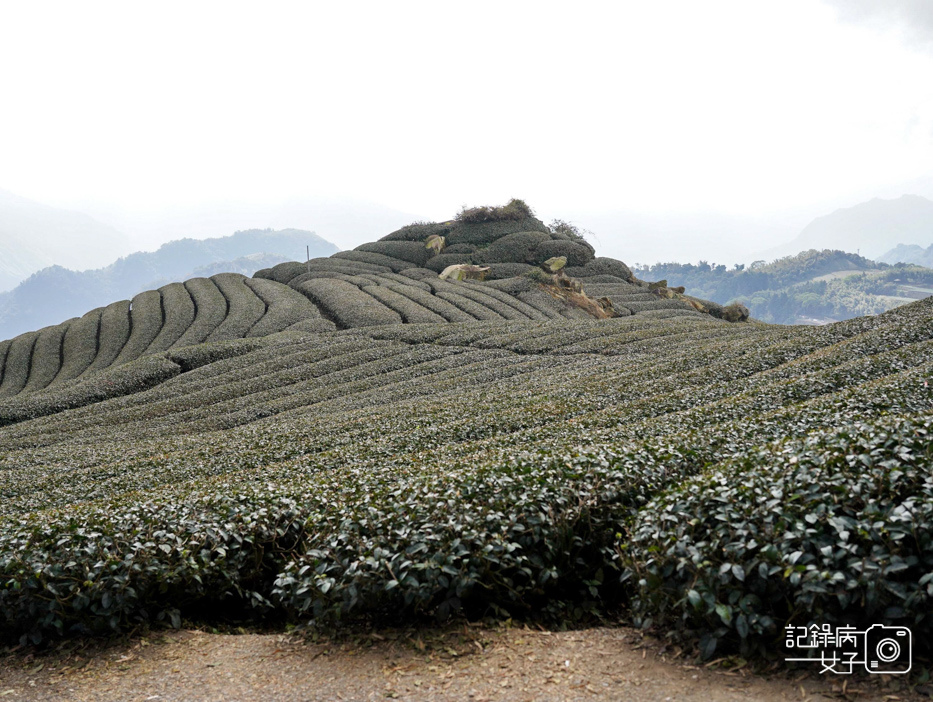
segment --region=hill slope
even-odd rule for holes
[[[405,268],[374,273],[358,266],[401,265],[399,242],[424,244],[407,228],[368,251],[347,252],[319,262],[295,285],[254,279],[315,307],[310,316],[278,333],[190,346],[174,345],[45,390],[27,389],[0,401],[0,633],[26,639],[127,629],[142,622],[251,616],[330,626],[492,614],[550,622],[585,621],[615,613],[624,601],[640,624],[662,626],[706,655],[738,649],[746,656],[772,645],[787,620],[895,624],[909,618],[919,650],[933,640],[925,575],[933,569],[933,389],[933,300],[919,301],[885,314],[819,327],[728,324],[676,298],[680,307],[604,319],[513,316],[512,293],[473,300],[496,283],[459,282],[437,290]],[[497,318],[427,323],[375,323],[371,303],[389,283],[422,291],[423,309],[434,299]],[[533,259],[549,239],[518,237],[528,245],[488,250],[511,233],[501,233],[469,255]],[[494,227],[449,227],[448,236],[489,234]],[[306,330],[318,310],[331,331]],[[294,282],[304,274],[284,266],[277,271]]]

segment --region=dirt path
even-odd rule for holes
[[[849,680],[844,692],[841,680],[811,674],[799,679],[758,677],[743,670],[725,671],[671,658],[631,629],[604,628],[554,633],[523,629],[464,627],[435,634],[403,633],[338,644],[311,644],[291,636],[262,634],[222,635],[193,631],[161,632],[103,648],[83,647],[71,644],[43,656],[13,652],[0,659],[0,702],[30,700],[134,700],[156,702],[199,700],[271,700],[284,702],[318,700],[491,700],[639,700],[716,702],[730,700],[896,700],[923,699],[894,688],[901,681]]]

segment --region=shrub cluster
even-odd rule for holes
[[[367,243],[357,247],[357,251],[371,252],[385,255],[393,258],[403,260],[422,268],[428,260],[434,255],[433,251],[425,246],[423,241],[395,241],[391,240]]]
[[[380,241],[397,241],[420,242],[423,244],[429,236],[435,235],[440,236],[445,236],[451,231],[452,222],[442,223],[416,222],[405,226],[383,237]]]
[[[678,635],[696,639],[705,657],[738,643],[743,653],[773,653],[784,623],[850,625],[863,629],[872,624],[907,624],[921,647],[933,640],[933,416],[928,415],[907,419],[887,420],[821,432],[801,441],[787,441],[753,451],[658,497],[639,513],[626,546],[625,559],[636,585],[632,606],[642,623],[663,625]]]
[[[471,208],[463,207],[456,217],[457,222],[466,224],[510,220],[520,220],[534,216],[533,211],[524,201],[512,198],[506,205],[497,207],[489,206],[482,206]]]
[[[171,348],[184,334],[194,321],[196,312],[192,298],[182,283],[172,283],[159,289],[158,293],[162,296],[161,305],[163,324],[157,336],[147,348],[145,353],[157,353]],[[67,352],[63,354],[67,357]]]

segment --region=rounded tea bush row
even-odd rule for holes
[[[657,497],[638,514],[623,550],[635,590],[631,607],[642,624],[660,626],[682,637],[698,638],[701,651],[709,658],[719,646],[772,655],[785,623],[849,625],[864,629],[873,624],[908,625],[921,649],[933,639],[933,418],[930,414],[904,419],[885,420],[821,432],[802,440],[783,442],[750,452]]]
[[[92,311],[80,318],[25,334],[0,345],[0,399],[52,389],[81,378],[89,377],[114,365],[129,363],[145,356],[193,345],[276,333],[296,324],[321,318],[318,309],[304,296],[286,286],[266,280],[249,280],[238,274],[226,273],[207,278],[197,278],[137,294],[131,302],[121,301]]]

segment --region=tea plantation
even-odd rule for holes
[[[253,279],[217,276],[161,289],[0,345],[0,636],[25,641],[126,630],[144,623],[250,618],[327,627],[494,615],[560,625],[620,616],[692,645],[707,656],[726,651],[779,655],[785,622],[910,625],[917,650],[933,637],[933,299],[824,327],[785,327],[723,321],[713,307],[633,278],[621,262],[597,258],[587,245],[520,212],[513,219],[479,212],[445,224],[413,225],[358,250],[262,271]],[[568,273],[589,296],[611,297],[615,317],[596,320],[529,274],[545,257],[566,256]],[[443,281],[436,274],[456,259],[495,274],[484,281]],[[445,254],[424,246],[431,234],[445,238]]]

